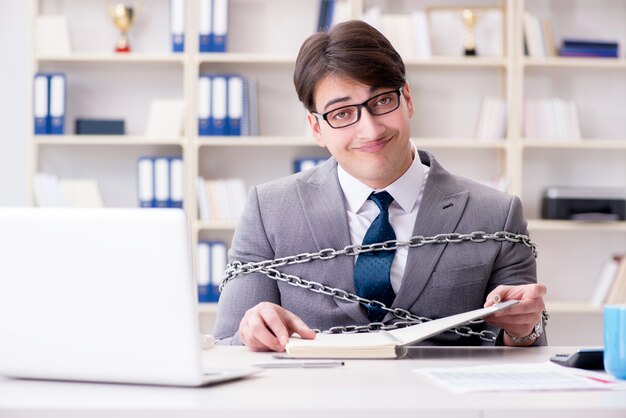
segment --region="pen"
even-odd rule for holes
[[[329,368],[343,366],[345,362],[341,361],[299,361],[295,362],[281,361],[275,362],[254,364],[253,366],[261,368]]]

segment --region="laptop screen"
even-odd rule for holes
[[[199,334],[195,284],[193,280],[188,225],[183,211],[176,209],[75,209],[47,208],[0,208],[0,253],[4,255],[0,268],[0,374],[22,377],[104,381],[183,384],[199,374],[200,366]]]

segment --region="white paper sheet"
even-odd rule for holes
[[[415,373],[431,380],[448,390],[459,393],[480,392],[513,391],[577,390],[620,389],[626,389],[626,382],[619,382],[605,374],[564,367],[547,361],[540,363],[524,363],[489,365],[476,366],[414,369]]]

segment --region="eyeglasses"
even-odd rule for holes
[[[361,119],[361,108],[366,108],[369,113],[374,116],[381,116],[395,111],[400,106],[400,96],[401,88],[396,90],[385,92],[372,97],[360,104],[345,106],[338,108],[322,114],[311,112],[315,116],[324,120],[328,123],[330,127],[335,129],[347,127],[355,124]]]

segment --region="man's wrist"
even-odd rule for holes
[[[542,316],[538,323],[536,324],[530,334],[523,337],[517,337],[510,334],[505,330],[503,331],[506,335],[514,344],[519,345],[529,345],[533,343],[543,334],[544,330],[544,321],[547,321],[548,316],[545,310],[542,312]]]

